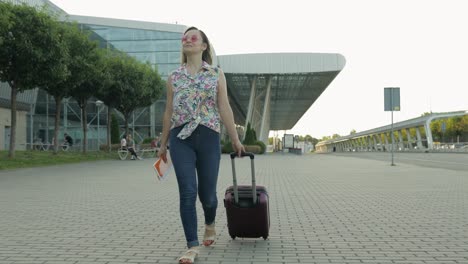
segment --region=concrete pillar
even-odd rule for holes
[[[376,151],[378,150],[377,142],[376,137],[376,135],[373,135],[371,136],[373,141],[372,143],[373,143],[372,149]]]
[[[395,132],[394,130],[393,134],[390,130],[389,135],[390,135],[389,139],[390,149],[391,150],[395,151],[397,148],[397,146],[394,132]]]
[[[256,83],[257,77],[255,76],[251,84],[251,89],[249,101],[248,110],[246,118],[245,126],[245,130],[247,129],[248,123],[251,123],[252,126],[252,115],[254,110],[254,106],[256,90]],[[244,138],[242,139],[245,139],[246,132],[245,134],[244,132]]]
[[[409,151],[410,150],[414,149],[413,148],[413,146],[412,141],[413,141],[411,136],[410,129],[408,128],[406,128],[407,138]]]
[[[402,131],[400,130],[396,131],[398,132],[398,139],[399,137],[398,143],[399,141],[398,145],[400,151],[400,148],[402,152],[404,149],[404,144],[403,140]]]
[[[356,151],[361,151],[361,145],[360,138],[356,138],[355,141],[356,147]]]
[[[379,135],[376,135],[378,146],[379,144],[379,151],[383,151],[384,147],[384,144],[382,142],[382,134],[377,134]]]
[[[432,133],[430,128],[430,124],[431,120],[428,120],[424,126],[425,131],[427,140],[428,148],[430,150],[434,149],[433,148],[433,142]]]
[[[422,142],[421,134],[420,131],[420,127],[416,127],[416,131],[417,143],[417,147],[420,151],[421,150],[424,148]]]
[[[268,137],[270,125],[270,112],[271,92],[271,88],[272,76],[268,76],[267,82],[266,95],[264,101],[263,113],[262,118],[259,137],[259,140],[264,142],[266,146],[267,144],[268,146]]]
[[[389,143],[388,134],[386,133],[383,134],[384,138],[385,146],[386,151],[391,151],[391,147]]]

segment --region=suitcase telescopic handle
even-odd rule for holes
[[[254,154],[250,152],[241,152],[241,157],[249,156],[251,161],[251,168],[252,182],[252,186],[253,204],[256,204],[257,202],[256,186],[255,173],[254,158]],[[233,184],[234,194],[235,203],[238,204],[239,200],[238,188],[237,181],[235,166],[235,158],[238,157],[237,153],[233,151],[230,155],[232,163],[233,180]]]

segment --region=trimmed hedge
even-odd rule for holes
[[[244,145],[246,152],[251,152],[255,154],[263,154],[262,151],[261,147],[258,145]]]
[[[222,146],[222,153],[229,153],[233,152],[233,150],[232,143],[230,141],[226,141]]]
[[[112,144],[111,147],[111,151],[116,151],[120,149],[120,144]],[[99,148],[100,151],[108,151],[108,148],[107,144],[101,144]],[[151,144],[139,144],[140,149],[147,149],[151,148]]]
[[[257,144],[258,145],[244,145],[246,152],[251,152],[255,154],[262,154],[265,152],[263,151],[261,146]],[[222,146],[222,153],[230,154],[230,153],[234,151],[232,145],[230,141],[226,141]]]

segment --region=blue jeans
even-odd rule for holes
[[[172,129],[170,133],[170,153],[179,187],[180,209],[181,218],[188,247],[198,246],[196,205],[197,191],[204,211],[205,224],[210,224],[214,223],[216,215],[216,211],[218,203],[216,189],[221,154],[220,147],[220,138],[219,133],[200,124],[191,135],[184,140],[177,138],[177,135],[184,126],[180,126]]]

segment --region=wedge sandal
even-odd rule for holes
[[[205,230],[203,241],[203,245],[205,246],[209,246],[213,244],[215,239],[216,233],[215,228],[215,224],[210,224],[212,225],[206,225]]]
[[[199,253],[199,251],[197,247],[194,247],[189,249],[178,259],[178,263],[181,264],[193,264],[195,260]]]

